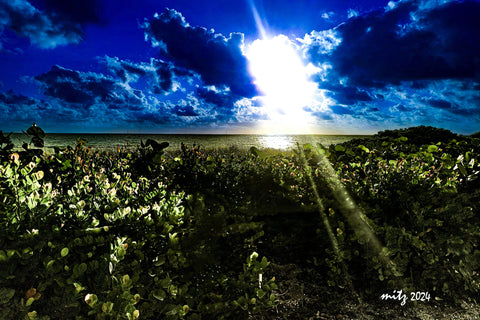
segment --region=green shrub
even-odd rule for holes
[[[347,142],[341,148],[332,146],[324,153],[329,157],[338,177],[353,197],[368,224],[385,247],[383,253],[395,266],[396,273],[384,264],[375,250],[355,234],[355,226],[350,226],[340,214],[331,215],[332,227],[338,231],[337,236],[342,249],[342,256],[347,263],[357,286],[361,287],[363,282],[370,283],[365,293],[374,295],[384,288],[428,291],[436,296],[454,300],[469,299],[476,300],[480,292],[480,284],[477,277],[480,266],[478,244],[479,230],[480,193],[478,179],[480,171],[478,145],[473,138],[454,136],[461,141],[452,140],[435,143],[432,137],[446,136],[443,131],[430,130],[423,139],[414,139],[418,130],[424,132],[425,128],[410,130],[401,130],[379,135],[377,140],[361,141],[369,146]],[[342,211],[334,205],[334,212]],[[318,184],[325,183],[317,179]]]
[[[229,230],[235,237],[249,231],[251,227],[235,232],[236,226],[225,224],[221,230],[210,235],[203,232],[214,226],[221,212],[209,214],[213,218],[206,218],[205,210],[197,206],[202,197],[185,194],[182,190],[169,190],[161,177],[149,179],[131,172],[130,165],[136,156],[123,151],[114,155],[92,151],[80,140],[75,148],[66,148],[48,156],[24,159],[18,154],[14,154],[0,164],[0,232],[0,319],[65,319],[75,315],[76,319],[90,318],[103,319],[180,319],[243,318],[275,305],[275,282],[266,278],[268,263],[266,259],[257,260],[258,254],[250,252],[225,263],[226,254],[215,251],[224,240],[240,248],[242,253],[246,253],[243,241],[234,244],[229,238]],[[156,166],[164,163],[161,157]]]
[[[8,136],[0,135],[0,319],[62,319],[66,318],[127,319],[240,319],[265,316],[280,299],[269,263],[295,264],[313,274],[319,292],[343,292],[351,285],[363,297],[378,299],[378,293],[390,289],[431,292],[432,296],[452,301],[464,299],[477,300],[479,296],[480,238],[480,165],[478,138],[453,135],[426,127],[379,133],[376,137],[326,147],[307,144],[292,152],[252,149],[245,151],[233,149],[206,150],[200,146],[181,146],[180,150],[166,151],[167,144],[151,140],[134,150],[120,148],[117,153],[104,152],[90,148],[84,140],[78,140],[76,145],[45,154],[29,149],[15,153]],[[360,217],[383,246],[379,248],[348,218],[347,201],[358,212]],[[328,237],[327,221],[334,238]]]

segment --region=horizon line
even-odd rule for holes
[[[286,134],[278,133],[198,133],[194,132],[180,133],[176,132],[168,133],[159,133],[151,132],[147,133],[143,132],[45,132],[46,135],[50,134],[79,135],[85,134],[86,135],[249,135],[256,136],[254,135],[265,136],[310,136],[314,135],[325,136],[370,136],[376,133],[324,133],[284,133]],[[3,134],[27,134],[24,132],[11,132],[5,133]]]

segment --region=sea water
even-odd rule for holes
[[[341,143],[353,139],[367,137],[369,136],[343,135],[226,135],[204,134],[68,134],[48,133],[44,139],[46,149],[51,151],[55,147],[75,146],[79,138],[86,140],[86,145],[96,149],[107,150],[116,150],[119,148],[135,148],[148,139],[152,139],[158,142],[169,142],[169,150],[178,149],[182,143],[191,146],[195,144],[207,149],[225,148],[234,147],[240,149],[248,149],[253,146],[260,148],[268,148],[284,150],[295,148],[298,142],[301,145],[308,143],[316,144],[320,143],[325,146]],[[29,142],[30,138],[25,134],[13,133],[11,138],[17,149],[20,148],[23,142]]]

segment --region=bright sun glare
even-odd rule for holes
[[[262,122],[260,130],[267,134],[303,134],[310,133],[310,126],[311,116],[303,109],[312,103],[317,85],[308,80],[308,68],[304,65],[291,41],[284,34],[275,37],[255,40],[247,49],[246,55],[249,61],[249,70],[255,79],[255,83],[261,92],[264,109],[269,119]]]

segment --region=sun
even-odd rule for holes
[[[262,121],[259,129],[262,133],[271,134],[302,134],[311,133],[311,124],[312,116],[303,109],[313,102],[317,85],[309,80],[308,68],[300,58],[294,44],[284,34],[275,37],[255,40],[247,48],[246,55],[249,62],[249,71],[254,78],[255,83],[262,95],[261,98],[268,120]]]

